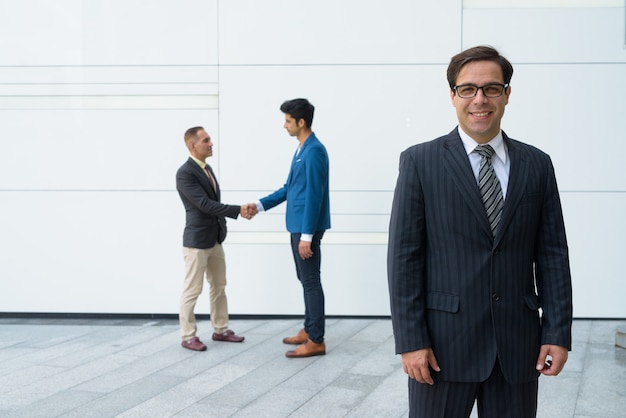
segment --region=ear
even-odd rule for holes
[[[305,120],[302,118],[297,121],[297,123],[298,127],[303,128],[305,125]]]
[[[509,85],[505,91],[506,100],[505,105],[508,104],[510,93],[511,95],[511,86]]]
[[[455,100],[455,94],[454,90],[450,89],[450,95],[451,103],[453,107],[457,107],[455,105],[454,98]]]

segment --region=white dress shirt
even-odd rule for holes
[[[510,169],[510,161],[507,148],[503,140],[502,132],[500,131],[497,136],[485,144],[482,145],[489,145],[495,150],[495,158],[492,158],[492,162],[495,173],[500,183],[504,200],[506,198]],[[478,184],[478,179],[481,157],[478,153],[474,151],[477,145],[481,145],[479,144],[459,127],[458,131],[464,146],[477,182]]]

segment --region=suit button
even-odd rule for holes
[[[500,300],[500,296],[498,294],[494,293],[493,295],[492,293],[492,300],[496,302],[498,302]]]

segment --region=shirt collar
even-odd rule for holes
[[[503,137],[501,129],[498,134],[484,145],[490,145],[494,150],[496,154],[502,162],[506,164],[507,158],[507,152],[504,144]],[[476,146],[479,145],[476,141],[463,131],[459,125],[458,131],[464,146],[465,150],[468,155],[475,150]]]
[[[198,159],[193,156],[190,156],[200,167],[201,168],[204,170],[207,164],[205,164],[207,163]]]

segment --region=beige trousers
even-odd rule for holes
[[[226,281],[226,268],[224,251],[222,245],[217,244],[211,249],[200,249],[183,247],[183,251],[186,273],[180,303],[180,312],[179,316],[182,340],[187,340],[195,336],[197,331],[197,327],[194,310],[198,298],[202,291],[205,275],[210,287],[210,318],[215,333],[224,333],[228,328],[228,313],[227,298],[225,293]]]

